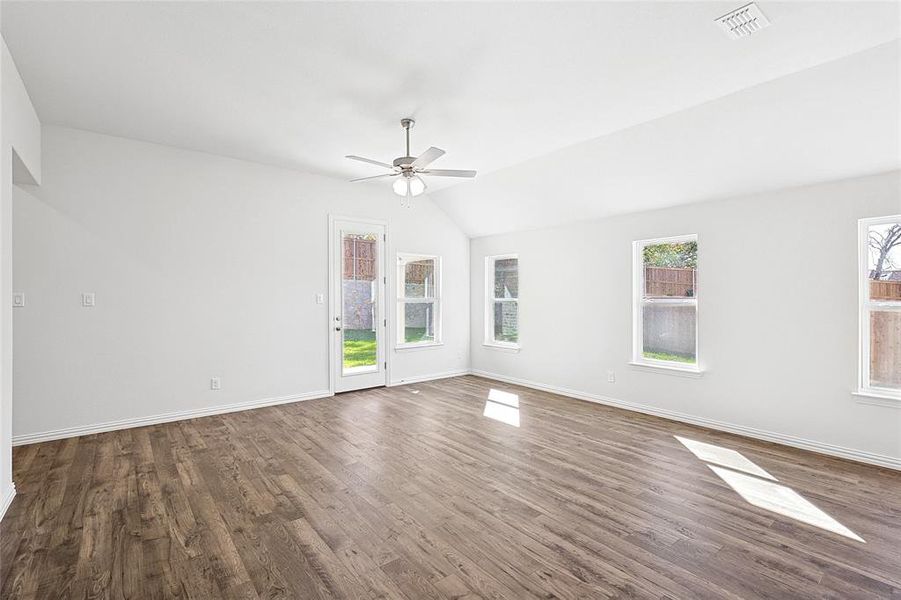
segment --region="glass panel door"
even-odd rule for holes
[[[378,268],[378,243],[376,235],[369,233],[352,233],[344,232],[342,238],[342,248],[343,252],[341,289],[342,301],[342,364],[343,374],[370,372],[378,370],[377,308]]]
[[[385,275],[384,259],[385,225],[362,222],[335,220],[333,224],[332,243],[332,306],[333,344],[332,365],[335,391],[339,392],[387,385],[387,368],[385,346],[386,341],[387,313],[385,309]]]

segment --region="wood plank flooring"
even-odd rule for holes
[[[792,598],[901,598],[901,473],[858,464],[469,376],[421,384],[343,394],[337,397],[15,448],[14,469],[19,493],[0,527],[0,595],[3,599],[158,598],[404,598],[510,598]],[[779,481],[744,476],[793,490],[864,540],[859,541],[749,503],[694,454],[673,435],[736,451]],[[775,498],[783,513],[795,497],[789,491]],[[485,407],[492,389],[517,395],[496,397],[498,406]],[[488,413],[511,422],[518,415],[519,427],[484,416]]]

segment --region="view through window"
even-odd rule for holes
[[[519,282],[518,273],[518,257],[511,255],[488,257],[486,261],[486,283],[489,295],[488,300],[487,317],[486,344],[493,345],[518,347],[519,338],[518,323],[518,287]]]
[[[343,366],[344,373],[377,370],[377,345],[375,305],[378,272],[377,257],[377,241],[374,235],[368,234],[345,233],[343,237],[342,283],[343,329]]]
[[[889,217],[861,221],[861,260],[862,303],[861,324],[862,388],[880,390],[901,397],[901,214]]]
[[[636,362],[667,363],[689,367],[697,365],[697,312],[698,290],[697,269],[698,249],[697,236],[691,236],[636,242],[636,268],[641,270],[637,273],[636,292]]]
[[[405,254],[398,254],[398,283],[399,287],[397,346],[434,344],[440,342],[440,312],[439,297],[440,261],[439,257]]]

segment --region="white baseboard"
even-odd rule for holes
[[[474,369],[470,374],[587,401],[611,406],[717,430],[789,446],[827,455],[897,470],[901,470],[901,458],[867,452],[779,433],[748,427],[635,403],[604,396],[549,385]]]
[[[4,517],[16,494],[16,490],[14,482],[10,482],[8,491],[2,499],[0,499],[0,521]]]
[[[389,383],[388,387],[417,383],[454,377],[471,374],[471,370],[465,369],[463,370],[459,370],[421,376],[412,377],[396,380]]]
[[[234,412],[332,396],[331,392],[327,390],[322,390],[309,393],[269,398],[204,408],[164,413],[148,416],[104,422],[90,425],[73,427],[19,435],[13,435],[12,445],[16,446],[118,430],[208,416]]]

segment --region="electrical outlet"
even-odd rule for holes
[[[324,304],[324,294],[320,293],[316,293],[316,303],[322,305],[320,304]]]
[[[615,383],[616,380],[615,375],[615,371],[613,370],[608,370],[607,373],[607,382],[610,383]]]
[[[95,307],[95,293],[91,292],[92,293],[82,293],[82,307]]]
[[[213,390],[217,390],[215,391],[221,390],[221,381],[220,377],[212,377],[210,380],[210,389]]]
[[[26,304],[26,298],[24,292],[15,292],[13,295],[13,307],[24,307]]]

